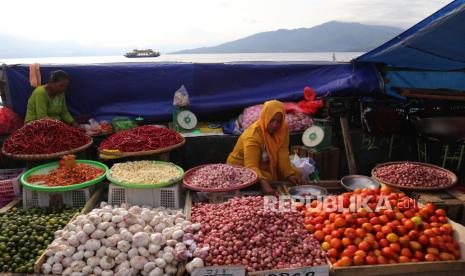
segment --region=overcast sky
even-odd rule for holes
[[[1,16],[0,32],[27,39],[45,41],[74,41],[85,45],[112,48],[151,47],[155,49],[174,50],[202,46],[211,46],[259,32],[293,28],[310,27],[332,20],[388,25],[408,28],[452,1],[448,0],[274,0],[121,0],[12,0],[0,2]]]

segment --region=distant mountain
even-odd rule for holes
[[[403,29],[395,27],[374,25],[368,25],[357,23],[348,23],[335,21],[331,21],[311,28],[302,28],[289,30],[285,29],[274,31],[258,33],[241,39],[225,43],[211,47],[205,47],[174,52],[173,54],[189,54],[212,53],[258,53],[281,52],[364,52],[372,49],[401,33]]]
[[[65,41],[61,42],[41,42],[24,39],[17,37],[4,34],[0,34],[0,58],[21,58],[44,57],[63,57],[84,56],[88,56],[122,54],[121,50],[99,48],[95,47],[84,46],[74,42]]]

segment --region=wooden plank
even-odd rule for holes
[[[463,92],[457,91],[452,91],[436,89],[426,89],[406,88],[396,88],[402,96],[415,98],[442,100],[465,101],[465,95],[463,95]]]
[[[357,168],[354,155],[353,150],[351,139],[349,131],[349,126],[348,119],[345,117],[341,117],[340,120],[341,127],[343,138],[346,154],[349,169],[349,173],[352,174],[357,174]]]
[[[22,200],[21,198],[17,198],[13,200],[6,205],[1,208],[0,209],[0,214],[3,213],[7,212],[7,211],[15,206],[21,202]]]

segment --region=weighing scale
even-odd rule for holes
[[[196,127],[198,122],[197,118],[194,113],[182,107],[174,107],[173,110],[173,126],[176,131],[181,132],[192,132]]]

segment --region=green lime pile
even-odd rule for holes
[[[44,251],[54,238],[54,232],[64,227],[78,210],[77,208],[56,207],[47,209],[33,208],[25,210],[17,208],[13,208],[6,212],[0,215],[0,272],[30,273],[34,273],[33,265],[36,260]]]

